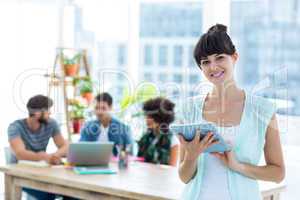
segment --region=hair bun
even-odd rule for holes
[[[208,33],[220,32],[224,32],[227,33],[227,26],[226,26],[222,24],[217,24],[215,25],[210,28],[209,27]]]

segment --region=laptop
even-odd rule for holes
[[[79,166],[108,166],[110,160],[112,155],[113,143],[111,142],[78,142],[74,143],[70,143],[67,158],[68,162],[72,165]]]

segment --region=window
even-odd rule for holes
[[[195,95],[193,91],[189,91],[189,97],[191,97]]]
[[[160,66],[166,66],[168,63],[168,47],[165,45],[160,45],[158,51],[158,62]]]
[[[190,84],[197,84],[199,80],[200,72],[199,75],[194,75],[196,74],[190,75],[190,76],[189,80]]]
[[[129,87],[129,83],[123,72],[127,72],[128,70],[129,57],[128,52],[129,47],[128,32],[129,23],[128,14],[129,16],[128,2],[122,1],[118,2],[118,6],[116,7],[113,1],[93,1],[77,0],[75,1],[66,1],[61,3],[67,12],[70,12],[72,17],[67,23],[68,27],[63,26],[61,31],[66,32],[69,39],[73,41],[75,47],[87,49],[89,57],[88,61],[91,66],[92,77],[95,84],[103,91],[109,91],[116,103],[122,98],[123,93],[118,92]],[[65,19],[65,12],[63,16]],[[115,106],[114,109],[118,109]],[[70,37],[73,35],[74,38]]]
[[[191,46],[188,46],[188,66],[191,67],[195,67],[196,65],[193,54],[194,50],[194,46],[193,45],[189,45]]]
[[[175,74],[173,78],[174,82],[178,83],[182,83],[182,79],[183,79],[181,74]]]
[[[202,1],[182,2],[173,1],[175,2],[168,1],[166,2],[161,2],[149,3],[150,1],[146,3],[141,3],[140,10],[140,37],[143,38],[187,38],[198,37],[201,31],[202,23]]]
[[[179,45],[176,45],[175,47],[174,45],[173,61],[174,66],[178,67],[182,66],[183,62],[183,47]]]
[[[174,91],[172,92],[173,98],[175,98],[179,97],[180,93],[177,89],[176,91]]]
[[[167,75],[167,74],[160,73],[158,78],[160,82],[166,82],[168,78]]]
[[[149,45],[145,45],[144,48],[144,65],[149,66],[153,64],[153,47]]]
[[[125,65],[126,65],[127,51],[126,46],[124,45],[119,45],[118,48],[118,65],[122,66]]]
[[[150,73],[145,73],[144,76],[145,81],[147,81],[151,82],[152,80],[152,74]]]
[[[8,146],[7,134],[6,131],[9,124],[21,117],[28,117],[28,112],[26,108],[26,103],[30,97],[36,94],[42,94],[46,95],[49,88],[49,80],[44,75],[52,72],[54,63],[58,39],[59,27],[58,17],[59,4],[55,1],[0,1],[0,20],[1,28],[0,45],[1,62],[4,67],[2,71],[3,75],[0,80],[3,90],[8,86],[10,95],[5,98],[1,99],[0,109],[5,116],[1,119],[0,128],[3,132],[0,136],[1,155],[0,159],[0,163],[5,164],[3,147]],[[52,111],[55,111],[51,117],[57,118],[56,113],[62,114],[59,106],[55,101]],[[0,194],[0,198],[4,198],[4,185],[1,183]],[[1,174],[0,181],[4,183],[3,177]]]
[[[189,52],[189,46],[192,46],[199,38],[202,32],[203,22],[203,1],[179,1],[162,0],[158,1],[141,1],[139,13],[139,38],[141,53],[138,58],[141,64],[139,67],[141,68],[139,78],[144,79],[144,73],[150,71],[142,69],[149,67],[144,60],[148,60],[148,64],[155,66],[155,73],[152,72],[152,80],[154,84],[169,83],[182,83],[184,79],[189,79],[189,73],[185,74],[180,74],[183,67],[189,66],[189,59],[187,55]],[[154,47],[148,49],[149,58],[146,59],[145,45],[151,45]],[[175,84],[180,87],[182,85]]]
[[[300,73],[293,73],[292,66],[299,65],[300,61],[300,56],[293,56],[294,51],[300,53],[300,46],[296,39],[296,35],[300,35],[300,23],[296,16],[300,13],[299,1],[286,1],[288,2],[278,1],[275,3],[268,1],[261,5],[257,0],[251,1],[231,1],[231,34],[236,46],[238,52],[242,52],[236,66],[237,72],[237,78],[244,88],[252,88],[264,80],[269,79],[269,86],[262,87],[257,93],[263,96],[267,96],[278,99],[292,100],[294,106],[290,109],[282,108],[280,113],[285,114],[289,113],[291,114],[300,115],[300,99],[297,87],[287,87],[288,84],[300,85]],[[264,38],[273,38],[268,40]],[[287,97],[287,89],[289,94]]]

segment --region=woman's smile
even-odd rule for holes
[[[224,75],[224,71],[218,71],[220,72],[215,72],[210,74],[211,77],[215,78],[219,78],[223,76]]]

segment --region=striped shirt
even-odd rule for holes
[[[49,119],[48,123],[46,124],[41,124],[40,128],[36,131],[32,131],[28,126],[26,122],[26,119],[21,119],[15,121],[9,125],[8,130],[8,139],[9,141],[15,138],[20,137],[22,140],[27,150],[34,151],[32,152],[46,151],[47,146],[49,141],[51,137],[53,137],[58,134],[60,134],[60,129],[57,123],[54,119]]]

